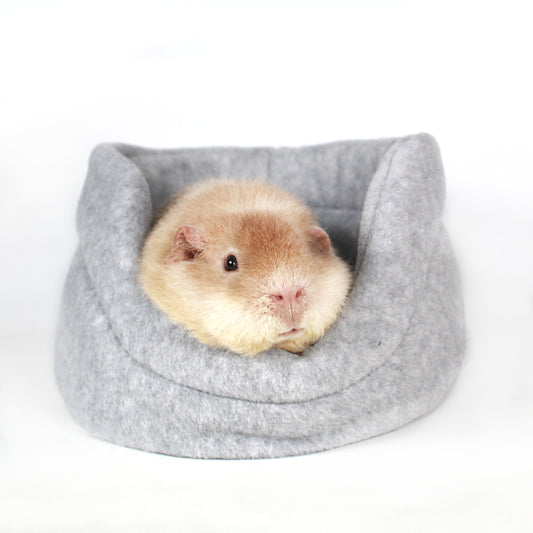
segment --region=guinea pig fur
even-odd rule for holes
[[[221,179],[214,178],[188,187],[169,205],[146,239],[141,256],[139,279],[146,293],[171,320],[186,327],[197,339],[209,345],[226,348],[241,355],[252,356],[274,346],[299,354],[322,337],[341,311],[351,286],[352,278],[349,268],[335,253],[326,232],[320,228],[310,211],[302,202],[283,190],[265,182]]]

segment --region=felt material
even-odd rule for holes
[[[444,177],[437,144],[430,135],[422,134],[396,139],[339,142],[299,148],[206,148],[155,150],[119,144],[102,144],[94,149],[77,213],[79,243],[65,286],[57,336],[55,369],[59,388],[73,417],[91,433],[122,445],[181,456],[207,458],[246,458],[296,455],[344,445],[398,428],[434,408],[443,399],[458,373],[464,352],[464,332],[461,290],[452,250],[441,221],[444,198]],[[306,201],[330,235],[334,245],[355,270],[355,282],[343,314],[325,335],[300,358],[275,348],[250,359],[199,343],[180,326],[172,324],[145,295],[137,281],[138,259],[155,211],[186,184],[208,177],[258,177],[278,184]]]

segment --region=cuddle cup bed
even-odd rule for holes
[[[88,175],[78,207],[77,224],[80,243],[66,281],[57,336],[55,369],[59,388],[74,419],[93,434],[121,445],[179,456],[205,458],[247,458],[289,456],[341,446],[396,429],[436,407],[442,401],[458,373],[463,356],[464,336],[462,304],[454,257],[441,220],[444,197],[444,180],[438,147],[431,136],[422,134],[398,139],[341,142],[298,148],[206,148],[155,150],[119,144],[100,144],[91,155]],[[259,177],[276,183],[303,199],[309,205],[343,257],[351,263],[357,275],[344,312],[325,336],[300,357],[275,348],[251,359],[200,344],[181,327],[173,324],[145,295],[136,279],[140,252],[155,211],[186,184],[211,176]]]

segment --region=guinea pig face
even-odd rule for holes
[[[197,338],[212,345],[222,346],[241,354],[252,355],[274,346],[299,353],[320,338],[335,319],[344,302],[348,290],[350,277],[347,267],[332,251],[328,235],[320,228],[313,226],[297,230],[288,223],[266,213],[260,216],[255,214],[236,216],[211,226],[182,226],[177,230],[169,261],[180,266],[191,280],[189,302],[194,320],[185,323]]]

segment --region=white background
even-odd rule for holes
[[[38,2],[1,0],[0,9],[0,532],[118,531],[257,532],[434,531],[533,531],[533,269],[532,58],[533,42],[528,2],[383,1],[310,3],[298,2]],[[52,378],[53,338],[61,288],[76,242],[74,212],[92,146],[106,140],[158,147],[222,145],[297,145],[345,139],[399,136],[422,131],[433,134],[441,146],[448,191],[445,219],[463,271],[468,338],[466,363],[450,396],[436,412],[394,433],[334,451],[297,458],[256,461],[199,461],[160,456],[99,442],[77,427],[67,413]]]

